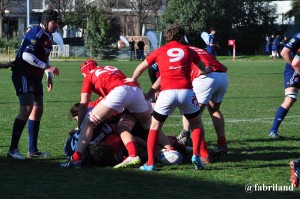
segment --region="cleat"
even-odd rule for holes
[[[154,164],[147,166],[149,165],[145,164],[139,168],[141,169],[139,170],[147,171],[151,171],[155,170]]]
[[[73,157],[71,156],[70,156],[67,161],[68,162],[62,163],[60,163],[60,167],[65,168],[73,168],[77,169],[81,168],[81,160],[79,160],[76,162],[73,161]]]
[[[298,187],[299,185],[300,169],[299,167],[300,163],[300,159],[298,159],[290,162],[291,174],[290,180],[292,184],[294,187]]]
[[[225,155],[228,153],[228,148],[225,144],[225,146],[216,146],[215,148],[210,151],[210,156],[214,157],[218,156]]]
[[[48,153],[44,153],[42,152],[38,151],[33,153],[29,152],[27,153],[27,157],[30,158],[47,158],[51,156],[52,155]]]
[[[193,155],[191,160],[196,170],[203,170],[204,168],[204,166],[202,162],[198,156],[194,155]]]
[[[190,131],[188,131],[182,130],[180,134],[176,136],[177,141],[180,143],[184,145],[187,145],[188,141],[189,143],[191,139],[190,138]]]
[[[200,157],[201,161],[203,165],[206,165],[212,162],[212,161],[210,157],[211,156],[208,156],[205,158]]]
[[[275,139],[281,138],[280,137],[277,131],[270,131],[269,133],[269,137]]]
[[[140,164],[141,162],[141,160],[139,156],[134,157],[130,156],[128,156],[124,161],[119,164],[114,166],[115,169],[120,168],[128,168],[133,167]]]
[[[25,159],[20,153],[18,148],[16,149],[10,149],[7,153],[7,157],[18,160],[25,160]]]

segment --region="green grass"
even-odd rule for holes
[[[270,186],[275,184],[289,186],[289,180],[290,172],[288,162],[300,156],[300,142],[299,128],[300,106],[296,103],[289,113],[279,129],[283,139],[279,140],[272,140],[267,137],[268,131],[271,127],[274,115],[284,96],[283,83],[283,76],[284,64],[283,60],[271,60],[267,57],[263,58],[239,58],[234,62],[230,59],[221,57],[220,61],[228,66],[229,86],[222,108],[226,123],[226,129],[229,151],[228,155],[217,158],[214,163],[207,165],[204,171],[195,171],[190,163],[174,166],[159,167],[158,171],[149,173],[133,169],[115,170],[111,168],[88,167],[80,170],[60,169],[57,164],[65,160],[63,149],[68,130],[74,127],[75,123],[70,120],[68,113],[71,106],[80,99],[81,75],[79,71],[80,62],[54,62],[52,64],[60,67],[61,75],[54,78],[54,89],[49,93],[45,91],[45,108],[40,130],[39,149],[52,154],[51,159],[16,161],[6,158],[6,153],[10,144],[12,125],[19,108],[18,100],[15,94],[11,80],[11,70],[0,69],[0,183],[0,198],[125,198],[161,199],[170,198],[261,198],[265,196],[280,198],[299,198],[300,191],[295,189],[291,192],[262,192],[246,193],[244,189],[246,184],[256,184]],[[181,130],[181,118],[177,110],[165,123],[164,130],[168,135],[177,135]],[[209,148],[216,144],[216,137],[208,112],[204,111],[203,118]],[[99,61],[99,65],[113,65],[121,69],[126,75],[131,75],[138,62]],[[25,155],[28,147],[27,129],[25,129],[20,142],[20,152]],[[150,82],[146,72],[139,80],[144,91],[150,87]]]

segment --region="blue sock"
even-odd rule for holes
[[[18,147],[19,141],[24,128],[26,124],[26,121],[21,120],[17,118],[16,118],[13,125],[13,130],[12,135],[10,149],[9,147],[10,151],[12,149],[17,149]]]
[[[279,127],[281,123],[284,119],[288,112],[289,111],[281,106],[280,105],[277,111],[273,122],[273,127],[272,125],[271,131],[275,131],[277,132]]]
[[[29,148],[29,152],[32,153],[37,152],[38,150],[37,146],[38,134],[40,125],[40,121],[38,121],[28,120],[28,136]]]

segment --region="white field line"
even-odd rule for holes
[[[234,119],[236,118],[229,119],[225,118],[225,123],[265,123],[272,124],[273,122],[274,117],[269,117],[267,118],[246,119]],[[286,115],[285,120],[290,119],[296,118],[300,118],[300,115],[296,115],[292,116],[287,116]],[[212,123],[210,118],[202,118],[203,122],[206,123]],[[182,124],[181,123],[177,123],[175,124],[167,124],[163,126],[182,126]],[[289,122],[289,124],[296,125],[300,125],[300,122]],[[177,118],[181,117],[180,115],[176,116],[171,116],[169,117]]]

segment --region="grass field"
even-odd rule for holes
[[[244,187],[248,184],[264,186],[290,186],[289,175],[290,177],[289,161],[296,158],[300,157],[300,136],[299,131],[300,105],[296,103],[289,113],[279,129],[283,138],[279,140],[269,139],[267,135],[272,123],[275,112],[282,101],[284,96],[283,85],[283,74],[284,64],[283,60],[270,60],[266,57],[262,59],[237,59],[234,63],[229,59],[220,59],[229,69],[228,73],[230,84],[225,98],[222,107],[226,123],[226,129],[229,151],[227,155],[215,159],[214,163],[207,165],[204,171],[195,171],[190,163],[173,166],[159,167],[157,172],[143,172],[136,169],[117,170],[110,168],[88,167],[79,170],[63,169],[58,166],[59,162],[65,161],[63,149],[67,136],[67,132],[76,125],[69,117],[68,112],[71,106],[80,99],[81,75],[79,71],[80,62],[54,62],[52,64],[60,67],[61,75],[54,78],[54,89],[49,93],[45,91],[45,108],[40,130],[39,145],[39,150],[51,153],[52,157],[48,159],[17,161],[5,158],[10,143],[12,124],[19,108],[18,101],[11,80],[11,70],[0,69],[0,198],[92,198],[135,199],[139,198],[146,199],[187,198],[191,199],[210,198],[261,198],[265,196],[280,198],[300,198],[300,192],[297,188],[292,191],[259,191],[247,194]],[[175,114],[169,117],[164,127],[164,131],[170,135],[177,135],[181,130],[181,117],[177,111]],[[216,144],[216,137],[208,112],[204,111],[203,118],[209,148]],[[113,65],[121,69],[124,73],[131,75],[138,62],[99,61],[99,65]],[[20,151],[24,156],[27,152],[28,131],[25,128],[20,143]],[[146,72],[139,80],[143,89],[147,89],[151,86]]]

